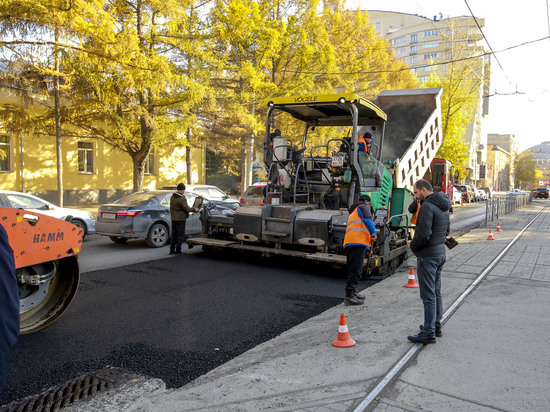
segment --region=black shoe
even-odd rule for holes
[[[355,295],[350,297],[345,297],[344,302],[345,306],[359,305],[363,305],[364,304],[364,300],[358,299]]]
[[[436,326],[435,329],[435,333],[436,337],[442,337],[442,327],[440,326]],[[422,332],[424,328],[423,325],[420,325],[419,327]]]
[[[177,253],[173,251],[171,251],[170,250],[169,255],[173,255]]]
[[[436,339],[435,334],[428,334],[424,332],[420,332],[419,334],[411,336],[408,336],[408,340],[414,343],[430,344],[436,342]]]
[[[365,298],[366,298],[364,294],[356,293],[355,294],[355,298],[359,299],[360,300],[365,300]]]

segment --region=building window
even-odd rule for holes
[[[414,56],[410,58],[410,64],[414,64],[417,63],[417,58],[418,57]]]
[[[148,158],[146,160],[144,173],[147,175],[156,175],[156,155],[153,149],[152,149],[149,154]]]
[[[428,37],[435,36],[439,34],[439,31],[437,30],[431,30],[427,31],[424,31],[424,37]]]
[[[391,42],[392,45],[400,44],[405,42],[405,38],[403,35],[402,37],[395,39],[394,38]]]
[[[78,142],[78,169],[79,173],[90,173],[88,174],[94,173],[94,146],[93,142]]]
[[[380,24],[378,21],[376,24],[375,22],[375,28],[376,30],[380,30],[381,25]]]
[[[417,43],[418,41],[418,34],[414,34],[410,35],[410,43]]]
[[[11,154],[11,150],[10,137],[6,135],[0,135],[0,172],[10,172]]]
[[[424,44],[424,48],[437,48],[439,46],[439,42],[429,42]]]
[[[410,49],[410,54],[416,54],[417,52],[417,46],[415,45],[416,46],[411,46]]]
[[[437,53],[427,53],[429,54],[424,54],[423,57],[424,60],[437,59]]]

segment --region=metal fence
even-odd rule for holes
[[[525,194],[523,195],[510,195],[499,197],[494,197],[486,202],[485,226],[487,226],[488,222],[497,219],[501,216],[508,214],[519,208],[526,206],[532,199],[532,194]]]

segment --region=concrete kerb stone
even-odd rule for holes
[[[361,399],[357,394],[367,394],[378,382],[411,347],[406,335],[416,333],[423,320],[423,312],[418,290],[403,287],[408,280],[409,268],[416,266],[416,259],[412,256],[389,278],[363,291],[366,296],[366,306],[346,307],[342,304],[315,317],[252,349],[180,388],[171,390],[157,390],[149,394],[128,394],[125,406],[118,397],[116,408],[106,396],[96,395],[94,401],[79,406],[78,411],[106,410],[145,411],[172,410],[176,411],[193,410],[300,410],[350,399],[355,402]],[[448,308],[483,270],[482,266],[459,262],[463,250],[476,264],[484,260],[486,265],[504,249],[508,241],[488,241],[492,244],[489,248],[486,239],[489,228],[481,227],[458,239],[459,245],[448,253],[448,262],[443,271],[444,308]],[[530,208],[518,217],[507,216],[499,221],[506,237],[510,240],[541,208]],[[345,313],[350,335],[358,344],[351,348],[336,348],[330,343],[337,337],[340,313]],[[430,345],[427,350],[437,350],[437,345]]]

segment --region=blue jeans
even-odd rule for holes
[[[420,296],[423,302],[424,310],[424,331],[429,334],[435,333],[435,326],[441,326],[441,321],[443,310],[441,290],[441,271],[446,259],[445,255],[440,257],[417,258],[417,273],[420,292]]]

